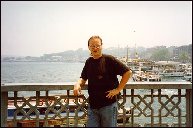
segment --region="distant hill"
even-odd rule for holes
[[[176,53],[175,50],[178,49],[177,51],[181,50],[182,51],[188,52],[187,54],[189,55],[191,60],[192,60],[192,44],[188,45],[186,45],[178,47],[174,46],[168,47],[168,48],[165,46],[158,46],[150,48],[141,47],[133,48],[126,47],[122,48],[114,47],[105,48],[103,49],[103,53],[112,55],[119,58],[124,57],[135,58],[136,54],[141,58],[146,59],[153,59],[153,54],[160,50],[158,49],[163,49],[167,50],[169,54],[168,58],[170,58],[175,57]],[[50,61],[69,62],[85,62],[86,60],[90,55],[89,56],[90,52],[89,50],[84,50],[81,48],[80,48],[76,50],[69,50],[61,52],[55,53],[45,54],[39,57],[26,56],[22,57],[9,56],[7,55],[1,56],[1,61]]]

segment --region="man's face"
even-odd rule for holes
[[[102,44],[100,39],[96,38],[91,40],[90,40],[89,45],[89,49],[91,52],[93,57],[94,56],[101,56],[102,52]]]

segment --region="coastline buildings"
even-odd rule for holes
[[[167,61],[169,60],[186,63],[192,63],[192,44],[188,44],[190,45],[184,45],[179,47],[175,46],[168,47],[168,48],[165,46],[158,46],[150,48],[141,48],[143,47],[138,48],[137,53],[137,55],[141,58],[150,60],[155,61]],[[79,49],[74,51],[72,50],[66,51],[58,53],[43,54],[45,55],[38,57],[27,56],[23,57],[12,57],[14,56],[1,57],[1,61],[6,62],[84,62],[89,56],[89,51],[87,50]],[[136,48],[129,48],[129,53],[128,52],[128,47],[124,47],[126,48],[110,48],[104,49],[104,53],[113,55],[119,58],[128,60],[130,58],[136,58]],[[162,55],[162,60],[153,60],[152,57],[153,56],[157,59],[159,58],[154,56],[158,50],[160,50],[161,49],[167,51],[168,51],[169,55],[166,57],[165,58],[166,55]],[[129,54],[129,58],[128,58],[128,54]],[[118,51],[118,56],[117,54]]]
[[[173,50],[173,57],[174,61],[179,61],[180,59],[180,58],[184,57],[185,60],[183,61],[187,62],[187,60],[190,60],[192,64],[192,44],[188,44],[190,45],[179,46],[181,47],[175,47]]]

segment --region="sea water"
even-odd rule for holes
[[[82,70],[84,66],[84,63],[76,62],[1,62],[1,84],[6,83],[52,83],[71,82],[76,82],[79,78]],[[184,77],[162,77],[162,81],[174,81],[172,82],[179,81],[184,81],[183,78]],[[122,77],[118,76],[119,80]],[[25,95],[25,92],[22,92],[23,95]],[[132,79],[128,80],[131,81],[132,81]]]
[[[78,80],[80,76],[83,66],[84,68],[84,63],[76,62],[29,62],[1,62],[1,83],[45,83],[70,82],[74,82]],[[162,81],[184,81],[183,77],[162,77]]]
[[[84,64],[85,63],[76,63],[54,62],[1,62],[1,83],[46,83],[65,82],[72,82],[77,81],[80,76],[82,68],[83,68]]]

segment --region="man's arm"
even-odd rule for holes
[[[80,78],[76,84],[74,86],[73,92],[76,97],[77,95],[78,97],[79,93],[81,93],[81,87],[85,86],[86,81],[84,79]]]
[[[132,75],[132,71],[130,69],[129,71],[125,72],[122,77],[119,85],[117,88],[118,91],[120,92],[125,86],[129,79]]]
[[[126,72],[125,72],[122,77],[120,83],[117,88],[106,92],[108,92],[108,95],[106,97],[110,98],[114,98],[112,97],[116,95],[118,94],[119,94],[119,93],[125,86],[129,79],[132,75],[132,71],[130,70]]]

